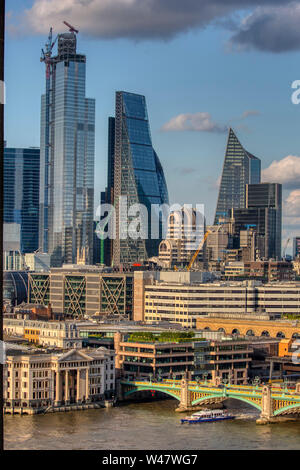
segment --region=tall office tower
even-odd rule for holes
[[[267,259],[274,258],[281,259],[281,237],[282,215],[282,185],[275,183],[261,183],[261,184],[246,185],[246,209],[232,209],[232,216],[235,221],[235,232],[237,236],[242,231],[251,227],[256,233],[256,247],[258,259]]]
[[[260,183],[261,173],[261,161],[256,157],[244,149],[237,138],[233,130],[229,128],[228,138],[222,175],[217,204],[214,224],[218,224],[220,218],[228,216],[228,212],[233,208],[244,208],[246,200],[245,188],[246,184],[252,183],[250,184]]]
[[[18,249],[23,253],[31,253],[39,248],[38,240],[39,228],[39,192],[40,170],[40,148],[10,148],[6,147],[4,150],[4,173],[3,177],[4,195],[4,215],[3,220],[4,224],[4,249],[11,250],[15,249],[13,246],[5,248],[5,244],[14,243]]]
[[[114,157],[115,135],[115,117],[108,117],[108,147],[107,170],[107,185],[104,192],[101,192],[101,204],[109,204],[113,206],[114,202]],[[113,241],[111,238],[107,238],[101,241],[101,246],[100,257],[101,261],[97,261],[107,265],[111,266],[113,259]],[[103,213],[103,217],[108,217],[108,212]]]
[[[300,237],[298,236],[293,238],[293,257],[294,259],[298,257],[300,254]]]
[[[93,255],[94,154],[95,128],[95,100],[86,98],[85,93],[86,71],[86,56],[76,52],[76,36],[74,32],[58,34],[58,48],[57,55],[52,57],[51,52],[53,43],[50,35],[46,50],[46,85],[46,93],[42,96],[41,107],[41,141],[40,202],[40,245],[43,251],[51,254],[51,266],[59,266],[63,263],[91,263]]]
[[[152,146],[145,96],[126,92],[118,91],[116,95],[116,104],[114,158],[114,172],[113,176],[114,194],[114,204],[116,211],[116,237],[113,243],[113,261],[115,265],[146,260],[150,257],[158,254],[158,246],[161,239],[161,235],[156,239],[151,239],[151,227],[153,222],[159,222],[160,214],[155,214],[151,222],[151,204],[159,204],[168,203],[168,192],[163,170],[158,157]],[[145,205],[148,211],[148,220],[144,222],[148,229],[147,239],[140,238],[136,239],[124,232],[135,217],[127,217],[121,221],[119,211],[121,196],[126,196],[128,208],[137,202]]]
[[[267,208],[269,213],[268,220],[268,225],[266,233],[268,240],[268,258],[274,258],[281,259],[282,228],[282,185],[277,183],[262,183],[258,184],[250,184],[246,186],[246,207],[250,209],[255,208]]]

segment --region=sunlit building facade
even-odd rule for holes
[[[23,253],[29,253],[38,249],[39,221],[39,212],[40,148],[10,148],[6,147],[4,150],[4,173],[3,177],[4,193],[3,215],[4,229],[4,249],[19,249]],[[5,247],[5,244],[14,242],[17,243],[16,247]]]
[[[238,209],[246,207],[246,184],[253,184],[260,183],[261,173],[261,161],[256,157],[244,149],[231,128],[229,130],[226,152],[219,192],[214,224],[218,224],[220,218],[227,217],[228,215],[228,211],[233,208]]]
[[[114,165],[113,178],[114,192],[113,199],[116,212],[116,237],[113,244],[113,261],[115,265],[145,260],[158,253],[158,247],[161,237],[151,240],[151,226],[153,222],[151,218],[151,205],[168,203],[168,192],[163,170],[161,164],[152,144],[145,97],[141,95],[120,91],[116,95],[116,102],[114,157]],[[130,223],[135,217],[129,217],[125,220],[120,220],[119,211],[121,196],[127,196],[127,208],[137,203],[143,204],[148,209],[148,220],[143,222],[148,232],[145,238],[134,239],[128,235],[124,235],[124,230],[129,227]],[[154,218],[159,221],[159,214],[155,213]]]
[[[95,100],[86,98],[85,93],[86,71],[86,56],[76,52],[76,34],[72,32],[58,35],[58,54],[50,59],[50,70],[46,78],[46,93],[42,96],[41,107],[41,142],[40,229],[39,238],[42,251],[51,254],[51,266],[60,266],[64,263],[76,263],[79,258],[87,263],[91,263],[93,252],[93,219],[94,173],[95,107]]]

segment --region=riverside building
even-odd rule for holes
[[[41,412],[47,409],[62,406],[79,405],[100,402],[114,394],[115,384],[114,352],[103,348],[94,350],[72,350],[58,354],[54,353],[35,353],[28,351],[8,351],[7,358],[4,368],[4,412],[9,413],[33,414]]]

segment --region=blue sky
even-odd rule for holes
[[[286,202],[284,237],[300,234],[300,166],[299,133],[300,106],[291,103],[291,83],[300,77],[299,63],[300,53],[290,40],[280,38],[281,31],[273,30],[273,16],[278,14],[286,21],[281,27],[287,28],[287,21],[298,15],[298,3],[281,2],[287,8],[279,14],[276,0],[266,1],[266,10],[260,11],[255,1],[246,2],[248,10],[240,10],[238,1],[231,1],[234,5],[231,11],[212,19],[205,0],[198,0],[198,5],[203,3],[203,10],[192,0],[188,1],[193,14],[182,21],[182,12],[173,19],[176,1],[169,17],[164,8],[161,12],[162,24],[156,24],[155,16],[146,21],[141,12],[134,24],[128,23],[127,29],[116,20],[118,12],[113,10],[115,20],[110,22],[109,0],[65,0],[71,9],[52,14],[49,8],[55,6],[57,0],[18,1],[7,0],[6,66],[5,75],[7,94],[5,134],[8,146],[39,146],[40,97],[44,90],[44,64],[40,63],[40,51],[46,41],[48,29],[53,24],[55,33],[66,31],[62,21],[66,20],[78,27],[78,50],[87,55],[87,96],[96,98],[96,137],[95,190],[96,198],[105,187],[107,163],[107,117],[114,114],[114,96],[116,89],[140,93],[146,96],[153,143],[164,168],[171,202],[188,203],[204,203],[208,222],[213,220],[218,189],[216,183],[222,169],[227,136],[224,127],[231,125],[245,148],[262,160],[262,168],[267,169],[267,179],[284,183],[284,198]],[[174,130],[164,131],[161,127],[180,114],[189,114],[192,118]],[[195,130],[188,130],[196,113],[209,113],[210,128],[196,122]],[[267,15],[266,36],[258,43],[259,34],[256,30],[260,15]],[[102,17],[108,15],[105,24],[93,20],[99,6]],[[244,21],[248,16],[246,32],[238,26],[241,17]],[[117,6],[127,9],[125,0],[115,0]],[[78,17],[79,2],[87,4]],[[156,8],[160,8],[161,0],[150,0]],[[235,27],[227,20],[235,14]],[[223,8],[221,0],[214,0],[218,8]],[[30,15],[24,15],[24,9],[30,10]],[[200,19],[191,25],[198,13]],[[241,118],[247,111],[251,111],[247,117]],[[209,19],[203,23],[206,13]],[[230,40],[235,47],[227,45]],[[293,22],[288,30],[293,31]],[[95,9],[89,12],[89,5]]]

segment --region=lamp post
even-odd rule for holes
[[[173,387],[175,387],[175,383],[176,375],[175,373],[172,374],[173,380]]]

